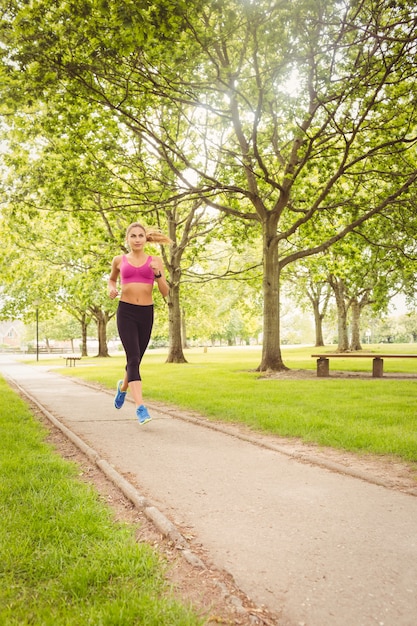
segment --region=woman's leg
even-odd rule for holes
[[[129,385],[127,376],[127,372],[125,370],[125,372],[122,384],[120,385],[120,389],[122,392],[126,392],[128,388]]]
[[[139,380],[129,381],[130,390],[135,401],[136,407],[143,405],[142,383],[140,371],[140,364],[150,340],[153,325],[154,315],[154,310],[153,305],[147,306],[140,307],[138,325],[139,356],[138,369],[138,374]]]
[[[139,351],[138,338],[135,311],[135,306],[120,301],[117,312],[117,323],[118,333],[126,355],[126,364],[124,376],[122,384],[120,386],[120,390],[124,392],[127,391],[129,384],[129,369],[135,371],[133,364],[135,360],[135,356]]]
[[[142,382],[140,381],[131,381],[129,384],[129,388],[135,403],[136,407],[137,407],[143,404],[142,386]]]
[[[153,305],[145,306],[133,305],[119,301],[117,316],[117,322],[119,335],[126,354],[127,362],[125,376],[122,384],[120,388],[123,392],[129,386],[136,405],[137,407],[143,403],[141,378],[140,373],[140,363],[150,339],[153,323]]]

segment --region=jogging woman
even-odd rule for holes
[[[117,328],[126,356],[127,363],[124,378],[118,381],[114,404],[117,409],[122,408],[129,388],[136,406],[136,415],[141,425],[150,421],[151,417],[143,403],[142,388],[142,381],[140,373],[140,364],[150,339],[154,317],[154,307],[152,295],[153,287],[155,281],[163,298],[168,295],[169,287],[165,278],[163,265],[160,257],[147,255],[144,248],[147,242],[168,244],[173,242],[167,237],[155,230],[146,228],[136,221],[128,226],[126,234],[126,240],[129,250],[127,254],[114,257],[112,263],[110,277],[108,283],[109,297],[114,300],[119,294],[117,283],[120,276],[121,290],[117,313]]]

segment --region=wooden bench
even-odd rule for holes
[[[346,359],[351,358],[369,358],[373,359],[372,376],[378,378],[383,377],[383,367],[384,359],[389,358],[403,359],[404,358],[417,358],[417,354],[385,354],[365,353],[356,353],[332,353],[316,354],[310,355],[314,358],[317,358],[317,377],[329,377],[329,360],[335,358],[342,358]]]
[[[62,358],[65,358],[66,362],[66,366],[74,366],[75,368],[75,362],[81,360],[81,357],[79,356],[66,356]]]

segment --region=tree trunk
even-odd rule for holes
[[[349,346],[347,324],[347,311],[343,305],[340,309],[338,307],[338,351],[345,352],[349,350]]]
[[[181,329],[182,345],[183,349],[189,348],[188,347],[187,339],[186,322],[186,317],[184,308],[182,308],[181,313]]]
[[[276,236],[276,226],[274,222],[265,224],[263,236],[264,240],[263,247],[263,295],[264,301],[263,318],[264,322],[263,335],[262,359],[257,371],[265,371],[269,370],[280,371],[288,370],[282,359],[280,343],[280,308],[279,293],[280,271],[278,259],[278,250],[276,242],[274,242],[274,236]]]
[[[337,279],[334,277],[330,277],[329,282],[335,295],[338,319],[338,351],[343,352],[348,351],[349,347],[347,324],[348,307],[345,300],[345,287],[342,279]]]
[[[166,215],[168,223],[168,233],[173,243],[170,249],[170,257],[168,261],[166,249],[162,248],[162,253],[166,266],[169,270],[169,278],[170,290],[167,298],[168,304],[169,338],[169,349],[166,363],[187,363],[183,352],[182,337],[182,328],[180,298],[181,268],[181,261],[184,250],[184,246],[177,245],[177,223],[175,213],[168,211]],[[191,225],[192,220],[191,218],[187,226]]]
[[[87,341],[88,324],[86,320],[87,320],[87,316],[84,314],[82,315],[81,324],[82,340],[81,355],[86,357],[88,356]]]
[[[97,317],[98,341],[99,345],[98,350],[98,355],[96,356],[103,357],[109,357],[107,342],[107,326],[108,320],[106,315],[104,312],[100,312],[100,313]]]
[[[169,349],[166,361],[168,363],[185,363],[187,362],[183,353],[182,342],[181,323],[180,290],[179,281],[173,280],[172,282],[168,299],[169,331]]]
[[[323,331],[323,316],[320,312],[319,307],[319,303],[316,299],[312,301],[313,307],[314,318],[315,324],[315,347],[319,347],[324,346]]]
[[[110,318],[109,314],[98,307],[95,306],[90,308],[92,315],[95,320],[97,325],[98,349],[97,357],[109,357],[107,342],[107,325]]]
[[[318,347],[324,346],[323,329],[323,321],[326,314],[330,297],[330,286],[326,283],[315,283],[312,280],[306,291],[308,297],[312,305],[315,323],[315,346]]]
[[[351,305],[352,307],[351,324],[352,329],[351,334],[351,344],[350,346],[351,350],[362,350],[360,339],[360,314],[361,310],[360,305],[357,299],[353,299]]]

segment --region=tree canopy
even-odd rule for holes
[[[357,0],[331,1],[306,0],[249,2],[242,0],[173,2],[166,0],[151,3],[86,0],[77,3],[42,0],[28,5],[20,0],[10,0],[1,20],[3,112],[15,120],[22,116],[35,117],[43,109],[49,119],[51,137],[55,127],[60,138],[71,128],[81,128],[88,108],[99,123],[89,125],[87,135],[95,145],[102,131],[111,142],[103,157],[110,180],[119,182],[114,196],[133,199],[134,210],[150,211],[167,221],[173,206],[188,215],[191,207],[203,206],[229,218],[227,234],[233,236],[234,223],[257,231],[262,240],[263,290],[263,352],[259,369],[284,369],[280,347],[280,287],[282,270],[294,262],[323,252],[352,232],[390,220],[400,223],[406,233],[414,219],[413,200],[417,175],[416,130],[417,9],[405,1]],[[109,223],[120,218],[120,203],[114,202],[102,211]],[[103,179],[99,187],[109,198],[109,187]],[[130,166],[140,152],[139,169]]]

